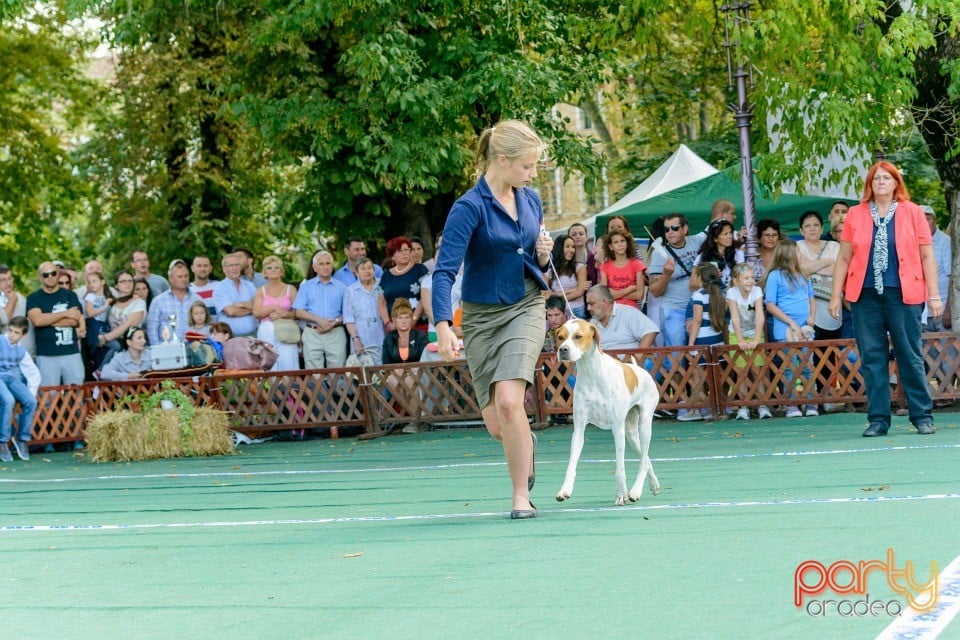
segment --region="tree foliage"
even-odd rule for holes
[[[235,110],[260,131],[269,146],[282,152],[285,162],[309,161],[304,189],[288,202],[290,213],[340,234],[385,228],[390,235],[413,224],[416,231],[437,230],[452,200],[472,178],[471,150],[477,132],[506,116],[527,119],[553,142],[553,156],[558,163],[595,173],[600,166],[590,150],[550,116],[554,103],[579,93],[603,80],[607,51],[592,52],[584,35],[603,5],[596,3],[503,0],[495,2],[433,0],[429,2],[369,2],[341,1],[299,4],[280,12],[287,3],[267,3],[268,18],[251,28],[250,47],[241,52],[240,67],[247,70]]]
[[[10,265],[20,280],[32,280],[39,261],[53,257],[69,260],[77,257],[81,248],[73,242],[77,228],[83,227],[90,214],[90,193],[86,183],[76,174],[71,142],[83,131],[84,116],[91,100],[90,85],[83,78],[80,66],[87,43],[72,34],[64,13],[52,9],[44,12],[27,11],[18,3],[6,1],[0,13],[0,128],[0,260]]]
[[[375,241],[406,230],[427,235],[439,228],[451,202],[473,179],[472,148],[477,132],[504,116],[528,119],[552,142],[553,161],[567,169],[598,177],[603,159],[552,115],[554,103],[566,101],[606,115],[610,126],[627,134],[620,154],[604,138],[608,157],[621,156],[620,171],[639,180],[652,159],[685,141],[716,163],[725,162],[724,142],[731,139],[723,13],[714,1],[494,0],[327,0],[323,2],[184,0],[62,0],[46,3],[46,13],[28,12],[18,0],[0,2],[0,54],[10,62],[0,72],[0,205],[9,230],[3,246],[33,266],[35,250],[121,256],[140,244],[159,262],[201,251],[215,255],[234,243],[289,254],[321,237],[361,234]],[[761,166],[765,183],[798,180],[801,187],[819,178],[818,159],[844,143],[871,149],[883,143],[920,180],[924,154],[930,155],[953,215],[960,210],[958,186],[959,4],[954,0],[780,1],[753,3],[750,20],[732,34],[754,75],[754,150],[770,151],[763,124],[770,113],[780,114],[778,128],[792,143],[792,154],[774,153]],[[62,4],[99,19],[117,60],[116,76],[93,101],[79,72],[83,44],[65,29]],[[828,183],[856,185],[866,167],[850,165],[827,177]]]
[[[946,208],[951,214],[955,258],[960,259],[960,80],[960,4],[953,0],[826,0],[814,3],[802,0],[751,3],[749,18],[733,29],[731,40],[739,44],[732,62],[752,70],[755,82],[748,99],[756,106],[752,136],[754,152],[772,151],[762,124],[772,114],[776,132],[789,140],[789,149],[769,153],[759,171],[763,180],[774,185],[793,180],[801,190],[819,180],[818,186],[841,186],[858,191],[873,150],[880,149],[906,162],[908,185],[915,180],[925,194],[936,194],[917,159],[927,153],[942,184]],[[645,43],[654,42],[668,63],[655,69],[680,67],[699,51],[708,61],[718,51],[715,46],[722,18],[719,6],[685,2],[671,19],[675,34],[662,31],[652,18],[665,16],[658,3],[636,0],[624,5],[618,23],[621,36]],[[843,146],[868,150],[860,159],[830,170],[822,159]],[[666,101],[684,104],[682,96],[660,81]],[[646,93],[657,105],[665,102],[656,92]],[[716,66],[706,62],[697,68],[705,70]]]
[[[583,26],[603,5],[568,2],[386,2],[347,0],[313,3],[195,0],[189,3],[167,0],[132,6],[125,0],[104,0],[87,5],[105,22],[107,35],[119,57],[117,79],[102,117],[100,135],[87,147],[90,171],[112,206],[105,254],[140,243],[159,255],[201,250],[217,254],[228,244],[252,245],[256,252],[305,242],[307,234],[344,237],[356,233],[374,240],[408,230],[430,237],[439,227],[452,200],[469,180],[470,150],[477,132],[502,117],[528,118],[553,142],[556,161],[598,173],[598,159],[549,115],[555,102],[602,78],[604,56],[572,44],[592,31]]]

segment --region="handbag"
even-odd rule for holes
[[[273,345],[258,339],[247,337],[231,338],[224,344],[223,358],[225,369],[240,370],[253,370],[258,369],[264,371],[270,370],[276,362],[278,355]]]
[[[295,344],[299,342],[301,337],[301,333],[300,328],[296,321],[289,319],[278,319],[273,321],[274,329],[274,334],[277,341],[289,344]]]

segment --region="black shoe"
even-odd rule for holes
[[[527,519],[536,518],[538,515],[538,511],[534,504],[531,501],[530,505],[531,509],[520,509],[512,510],[510,516],[511,519]]]
[[[531,469],[530,474],[528,477],[528,491],[532,490],[535,484],[536,477],[535,466],[535,451],[537,443],[537,437],[535,433],[531,432],[532,444],[532,448]],[[529,518],[533,516],[525,516]]]
[[[890,426],[879,423],[872,423],[862,434],[863,437],[872,437],[883,436],[887,435]]]
[[[917,423],[916,427],[918,434],[923,435],[927,435],[934,434],[935,430],[932,422],[925,422]]]

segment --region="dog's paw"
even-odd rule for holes
[[[557,502],[562,502],[566,500],[572,496],[572,492],[567,490],[562,490],[556,494],[555,498]]]
[[[625,506],[626,502],[626,496],[622,493],[618,491],[617,493],[615,502],[616,506]]]
[[[631,490],[629,494],[628,493],[628,498],[630,502],[636,502],[640,499],[642,495],[642,491]]]
[[[649,487],[651,492],[654,496],[658,495],[661,489],[661,486],[658,481],[651,479],[649,483]]]

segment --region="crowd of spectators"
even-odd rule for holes
[[[610,350],[642,349],[651,346],[685,346],[720,343],[739,344],[744,351],[737,361],[743,366],[763,366],[764,358],[749,352],[762,342],[790,342],[853,337],[852,320],[846,304],[841,318],[832,318],[827,310],[840,236],[849,206],[844,200],[832,203],[826,230],[821,213],[807,210],[796,220],[802,234],[795,240],[785,236],[777,219],[759,219],[756,230],[759,256],[756,265],[747,265],[743,249],[747,229],[736,229],[736,208],[728,200],[719,200],[712,205],[710,224],[700,232],[691,229],[685,216],[671,213],[651,223],[652,238],[646,253],[636,245],[627,220],[618,214],[609,218],[602,235],[592,242],[582,224],[574,224],[558,239],[551,269],[552,289],[543,295],[567,294],[567,302],[555,297],[547,308],[562,306],[566,317],[586,317],[598,327],[601,347]],[[933,209],[924,207],[932,236],[941,291],[946,293],[951,266],[950,237],[938,229]],[[794,366],[785,368],[788,398],[797,393],[812,397],[815,390],[807,368],[794,380]],[[819,415],[818,405],[782,407],[787,417]],[[942,331],[948,327],[941,318],[925,317],[926,331]],[[678,420],[698,420],[710,417],[697,410],[679,410]],[[557,318],[546,328],[545,349],[553,347],[552,334]],[[579,308],[580,283],[585,281],[585,310]],[[770,407],[758,407],[759,418],[772,417]],[[749,419],[750,409],[739,408],[736,418]],[[824,405],[825,411],[842,410],[844,405]],[[774,355],[774,361],[781,364],[786,356]]]
[[[433,257],[424,262],[423,243],[416,237],[395,237],[386,242],[387,261],[381,267],[367,257],[365,239],[351,236],[342,246],[345,263],[335,269],[335,256],[324,248],[312,254],[305,279],[297,284],[285,281],[286,266],[278,256],[266,256],[258,266],[250,252],[239,248],[219,258],[223,279],[214,279],[214,260],[205,255],[170,261],[164,274],[153,273],[147,251],[133,250],[128,267],[107,275],[96,259],[85,264],[79,275],[58,261],[44,261],[36,270],[39,286],[27,295],[15,291],[11,268],[0,264],[0,323],[5,328],[13,318],[24,317],[29,324],[19,344],[36,360],[42,385],[77,384],[96,378],[112,380],[138,376],[150,365],[143,356],[148,346],[190,334],[208,336],[212,325],[224,322],[234,337],[251,336],[273,345],[278,355],[274,371],[343,367],[350,356],[372,365],[437,359],[431,297]],[[783,237],[778,221],[764,218],[757,225],[759,264],[747,267],[742,248],[746,230],[737,230],[734,205],[720,200],[713,207],[710,224],[701,231],[691,230],[685,216],[671,213],[652,224],[655,236],[647,252],[640,250],[623,216],[613,216],[599,239],[590,239],[583,224],[575,224],[556,240],[546,276],[549,323],[545,324],[545,351],[553,348],[552,333],[567,317],[587,318],[597,326],[602,348],[611,350],[727,343],[753,348],[757,343],[802,337],[807,326],[818,340],[852,336],[849,312],[838,319],[831,317],[827,305],[847,204],[839,201],[830,209],[827,229],[819,212],[807,211],[798,220],[801,236],[798,242]],[[950,238],[937,228],[933,210],[925,208],[933,240],[941,291],[948,292]],[[785,408],[788,416],[817,414],[817,406]],[[679,420],[696,420],[706,417],[695,410],[679,411]],[[929,331],[945,330],[938,317],[925,326]],[[459,307],[459,277],[454,286],[454,306]],[[412,392],[398,386],[391,391],[399,397]],[[760,407],[760,418],[772,415],[768,407]],[[736,417],[749,419],[749,411],[741,410]],[[755,362],[751,356],[740,359],[748,366]]]

